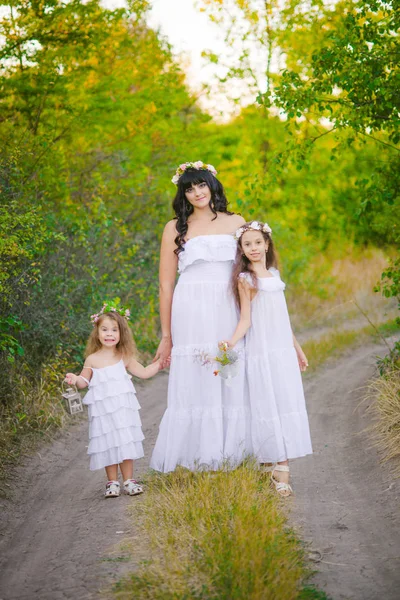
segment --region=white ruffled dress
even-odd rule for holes
[[[179,279],[174,292],[172,308],[172,335],[173,345],[169,380],[167,409],[163,417],[150,465],[153,469],[164,472],[173,471],[179,464],[190,469],[216,470],[226,461],[233,465],[241,461],[246,454],[251,454],[250,412],[245,391],[245,377],[243,343],[238,345],[240,355],[238,375],[228,382],[212,373],[215,367],[202,366],[197,358],[202,351],[214,356],[218,353],[218,342],[230,338],[235,330],[238,318],[233,297],[228,289],[237,245],[232,235],[199,235],[187,241],[179,257]]]
[[[246,369],[252,418],[251,425],[253,450],[258,462],[276,462],[303,456],[312,453],[309,425],[300,370],[293,342],[292,332],[284,293],[285,285],[276,269],[270,268],[271,278],[258,278],[258,291],[251,304],[251,327],[246,335]],[[250,274],[240,274],[253,286]]]
[[[117,364],[97,369],[93,369],[88,391],[84,398],[83,403],[88,405],[89,419],[89,444],[87,452],[90,456],[90,470],[95,470],[119,463],[129,459],[137,459],[144,456],[142,442],[144,438],[141,427],[139,412],[140,406],[136,397],[135,389],[130,376],[127,372],[122,358]]]

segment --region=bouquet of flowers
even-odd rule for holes
[[[217,368],[213,372],[214,376],[219,376],[226,380],[230,379],[236,376],[238,372],[238,364],[239,354],[235,351],[229,348],[227,342],[223,341],[218,343],[218,352],[216,356],[212,356],[205,352],[200,352],[196,357],[203,366],[209,366],[213,364],[217,364]]]

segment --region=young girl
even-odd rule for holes
[[[133,478],[133,460],[143,457],[141,419],[138,411],[140,407],[135,394],[135,390],[127,371],[140,378],[147,379],[156,374],[160,368],[159,360],[144,368],[135,358],[135,344],[128,323],[130,312],[110,303],[105,303],[99,313],[91,317],[94,328],[87,342],[84,367],[80,375],[68,373],[65,379],[67,383],[81,389],[90,386],[83,402],[89,406],[89,440],[88,453],[90,457],[90,470],[105,468],[108,480],[105,493],[106,498],[116,497],[120,495],[120,485],[118,481],[118,464],[124,481],[124,491],[129,495],[136,495],[142,493],[143,489]]]
[[[241,226],[236,232],[237,251],[232,278],[232,289],[240,310],[240,320],[232,338],[228,343],[232,348],[246,333],[246,368],[252,417],[251,426],[253,450],[261,465],[275,463],[271,470],[271,478],[278,492],[285,497],[293,494],[289,481],[289,471],[288,460],[312,453],[308,421],[300,371],[304,371],[308,365],[306,356],[292,333],[284,295],[285,286],[276,268],[276,258],[269,226],[265,223],[254,221]]]

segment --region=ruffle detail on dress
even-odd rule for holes
[[[275,292],[279,292],[284,291],[286,286],[284,282],[281,280],[280,275],[278,270],[272,267],[268,269],[273,276],[274,277],[258,278],[257,277],[258,291]],[[239,278],[244,279],[250,286],[254,288],[253,280],[250,274],[246,272],[239,273]]]
[[[277,462],[302,457],[312,453],[312,448],[309,433],[308,417],[305,409],[300,412],[296,412],[285,414],[281,414],[277,417],[269,419],[257,417],[253,417],[251,426],[252,432],[252,440],[254,453],[259,463]]]
[[[184,250],[179,255],[179,259],[178,268],[180,274],[189,266],[199,261],[208,263],[217,262],[232,261],[235,259],[237,244],[233,236],[228,234],[219,234],[215,235],[208,235],[198,236],[187,241],[184,246]]]
[[[168,408],[160,425],[160,431],[150,465],[153,469],[164,472],[171,472],[179,465],[194,470],[217,470],[226,462],[233,468],[252,453],[252,448],[249,444],[250,436],[250,414],[249,407],[220,408],[216,407],[205,408],[197,407],[182,409],[174,409]]]
[[[173,346],[171,353],[171,356],[192,356],[194,361],[196,361],[196,357],[200,357],[201,354],[207,354],[211,356],[216,356],[218,353],[218,344],[217,343],[213,344],[200,344]],[[238,347],[235,346],[234,350],[239,356],[239,358],[244,354],[243,341],[242,344],[238,344]]]
[[[122,408],[137,410],[141,408],[136,396],[133,392],[128,392],[120,395],[97,400],[89,405],[89,417],[92,418],[100,417],[117,411]]]
[[[121,407],[117,410],[97,417],[92,417],[89,424],[89,437],[90,439],[104,435],[114,430],[122,429],[128,427],[141,427],[142,423],[138,411],[129,407]]]
[[[99,436],[90,439],[87,453],[90,455],[104,452],[113,448],[120,448],[128,444],[142,441],[144,437],[140,426],[126,426],[123,428],[113,430]]]
[[[115,464],[119,464],[126,460],[135,460],[143,457],[144,455],[142,441],[136,441],[134,442],[130,442],[121,447],[113,448],[91,455],[90,460],[90,470],[97,470]]]
[[[98,401],[123,395],[124,394],[135,394],[135,389],[129,375],[127,378],[116,380],[108,380],[101,382],[96,382],[90,385],[89,390],[84,398],[83,403],[87,405],[92,404]]]

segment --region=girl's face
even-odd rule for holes
[[[209,205],[211,198],[211,190],[205,182],[203,182],[198,184],[194,184],[189,188],[185,191],[185,195],[190,204],[195,208],[203,208]]]
[[[243,253],[250,262],[255,262],[264,261],[266,252],[269,246],[269,241],[265,240],[261,232],[256,230],[249,230],[244,233],[241,238],[241,245]]]
[[[117,322],[105,316],[98,328],[98,333],[100,342],[102,346],[108,348],[112,348],[116,346],[120,340],[120,334],[119,327]]]

